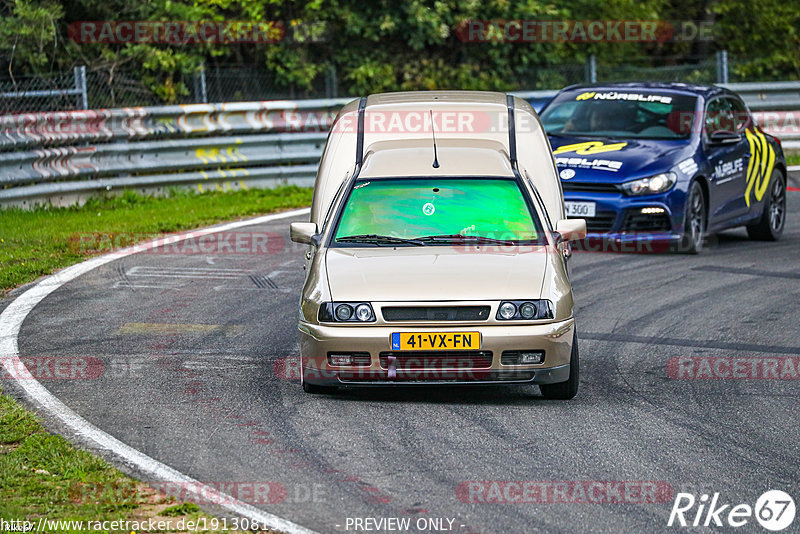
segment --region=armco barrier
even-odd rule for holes
[[[325,99],[321,100],[252,102],[77,111],[0,116],[0,205],[32,206],[37,203],[70,204],[100,192],[112,192],[122,189],[139,189],[145,192],[156,192],[174,186],[189,186],[199,189],[233,189],[241,187],[267,187],[285,183],[311,185],[328,130],[337,112],[349,99]],[[766,130],[782,137],[786,151],[800,151],[800,125],[789,121],[800,117],[800,112],[762,111],[800,108],[800,82],[782,82],[770,84],[727,84],[742,95]],[[540,99],[552,97],[556,91],[515,92],[521,98]]]
[[[304,131],[326,131],[338,111],[350,98],[294,101],[271,101],[130,108],[0,115],[0,151],[18,151],[26,148],[107,142],[117,140],[128,141],[230,134],[272,133]]]
[[[211,188],[267,187],[285,183],[312,185],[316,169],[328,131],[337,112],[349,99],[253,102],[9,115],[0,117],[0,205],[31,206],[38,203],[71,204],[103,191],[138,188],[145,192],[156,192],[172,186],[191,186],[201,190]]]

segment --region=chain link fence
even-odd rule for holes
[[[150,106],[168,103],[183,104],[210,102],[254,101],[282,99],[333,98],[349,96],[340,92],[337,72],[333,68],[318,75],[311,88],[286,87],[276,82],[274,75],[265,68],[236,65],[213,65],[195,73],[175,73],[159,80],[128,71],[92,71],[78,67],[72,72],[42,76],[10,77],[6,74],[0,75],[0,114],[66,110]],[[628,61],[623,64],[605,64],[591,57],[587,62],[530,68],[520,73],[511,80],[512,90],[538,90],[557,89],[576,83],[642,81],[706,84],[724,82],[775,81],[776,77],[758,70],[758,59],[729,58],[721,53],[715,57],[689,58],[662,58],[660,66],[653,66],[649,60]]]

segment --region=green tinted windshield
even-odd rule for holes
[[[541,226],[529,208],[515,179],[426,178],[422,179],[363,179],[357,182],[342,212],[336,233],[337,240],[350,236],[365,235],[378,235],[409,239],[431,236],[447,236],[456,235],[517,241],[536,241],[541,234]]]

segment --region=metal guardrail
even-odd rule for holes
[[[739,83],[717,84],[738,93],[743,99],[750,109],[754,111],[773,111],[796,110],[800,109],[800,81],[793,81],[789,82],[749,83]]]
[[[312,185],[327,133],[337,112],[349,99],[322,99],[318,100],[227,103],[10,115],[0,116],[0,205],[31,206],[36,203],[70,204],[97,193],[129,188],[156,192],[172,186],[193,186],[200,190],[211,188],[265,187],[285,183]],[[770,108],[770,112],[756,112],[758,123],[784,139],[784,148],[788,151],[800,150],[800,112],[773,112],[779,106],[791,104],[792,109],[800,109],[800,82],[784,82],[776,84],[727,84],[730,88],[739,91],[754,110]],[[553,97],[555,91],[515,92],[522,98],[536,100]],[[791,128],[786,128],[788,116],[796,119]],[[771,128],[771,119],[779,126]]]
[[[199,189],[273,186],[282,183],[312,185],[327,133],[338,111],[349,99],[231,103],[9,115],[0,117],[0,205],[31,206],[36,203],[70,204],[100,192],[128,188],[156,191],[169,187],[191,185]]]
[[[338,110],[352,98],[293,101],[275,101],[205,104],[92,110],[65,112],[29,113],[0,116],[0,152],[28,148],[87,143],[99,143],[117,140],[127,141],[205,136],[223,133],[227,135],[303,131],[327,131]]]

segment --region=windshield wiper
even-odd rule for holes
[[[363,243],[374,244],[379,246],[383,245],[400,244],[410,244],[416,246],[424,246],[424,243],[416,240],[376,234],[361,234],[336,238],[335,242],[348,243]]]
[[[434,235],[415,238],[415,241],[426,243],[442,243],[463,242],[467,242],[479,244],[492,244],[513,245],[517,243],[516,241],[491,238],[482,236],[455,234],[449,234],[445,235]]]

